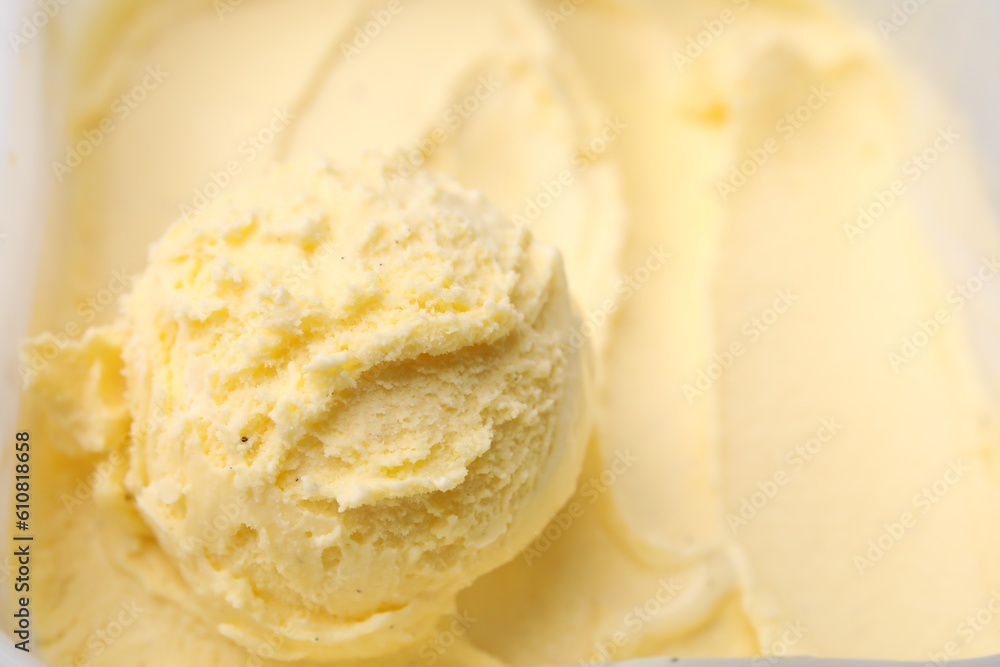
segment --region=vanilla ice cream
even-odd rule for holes
[[[80,434],[79,453],[126,451],[102,492],[107,508],[127,515],[137,512],[187,584],[173,594],[190,601],[222,634],[247,647],[266,633],[282,633],[281,659],[381,656],[426,637],[441,616],[454,611],[456,594],[483,574],[510,560],[536,535],[573,492],[587,441],[583,348],[568,345],[575,323],[559,254],[452,181],[423,172],[395,181],[382,160],[370,158],[356,171],[339,171],[316,159],[275,168],[260,182],[233,190],[199,215],[177,221],[152,248],[147,270],[136,280],[117,324],[87,332],[29,382],[69,430]],[[65,392],[95,386],[99,389],[74,406]],[[220,513],[231,520],[206,535]],[[51,344],[44,335],[27,352]]]
[[[35,383],[19,421],[33,430],[34,470],[38,487],[33,609],[39,653],[55,665],[172,667],[179,652],[200,667],[526,667],[608,663],[646,656],[806,656],[930,660],[1000,654],[1000,624],[964,632],[1000,587],[1000,411],[971,341],[995,345],[1000,319],[1000,235],[976,168],[975,139],[942,99],[890,55],[882,35],[816,0],[343,0],[109,0],[92,16],[80,0],[65,6],[46,50],[66,105],[52,114],[67,137],[54,152],[50,229],[32,327],[39,335],[22,369]],[[585,457],[572,436],[584,348],[594,349],[593,432]],[[136,277],[123,311],[89,303],[121,275]],[[101,639],[126,602],[143,612],[113,643]],[[560,272],[543,243],[559,249],[580,317],[571,316]],[[361,170],[333,174],[309,160],[316,154]],[[407,210],[428,225],[402,224]],[[364,156],[389,155],[379,168]]]

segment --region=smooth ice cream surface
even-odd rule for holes
[[[475,194],[444,178],[421,171],[407,179],[387,177],[385,161],[370,157],[355,171],[340,171],[314,159],[276,167],[260,181],[232,191],[189,219],[181,219],[151,248],[148,266],[126,298],[119,323],[95,332],[56,359],[33,384],[43,395],[87,366],[96,376],[119,355],[125,392],[104,391],[89,408],[93,424],[71,424],[91,437],[81,450],[127,448],[119,502],[132,502],[221,634],[249,647],[268,632],[285,636],[278,658],[344,658],[388,654],[428,634],[440,616],[453,611],[455,594],[520,551],[572,494],[586,442],[582,351],[567,344],[574,318],[558,252],[537,242]],[[124,421],[130,422],[128,439],[119,437]]]
[[[638,657],[803,655],[918,660],[1000,654],[1000,623],[965,629],[1000,590],[1000,408],[970,340],[995,348],[1000,328],[1000,237],[975,166],[974,139],[940,99],[894,61],[879,34],[815,0],[425,0],[402,3],[353,0],[109,0],[79,43],[64,29],[47,51],[66,102],[61,127],[73,152],[109,118],[115,129],[54,187],[34,330],[44,332],[21,371],[36,376],[21,419],[39,443],[33,470],[38,488],[34,612],[40,653],[55,665],[174,667],[180,653],[196,667],[529,667],[616,662]],[[582,450],[563,437],[577,405],[578,346],[595,349],[594,431],[572,496]],[[123,275],[138,275],[122,319],[91,304]],[[131,600],[144,610],[141,618],[110,646],[94,640]],[[572,322],[561,275],[543,244],[558,248],[582,318]],[[385,154],[396,188],[382,189],[370,152]],[[81,2],[67,4],[52,27],[81,26]],[[317,154],[363,169],[337,174],[305,158]],[[319,661],[295,656],[372,655],[383,657]]]

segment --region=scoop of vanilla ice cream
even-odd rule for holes
[[[258,183],[226,193],[203,211],[179,221],[151,249],[148,266],[125,301],[118,335],[105,335],[102,349],[120,339],[125,405],[131,418],[124,489],[181,575],[200,611],[229,638],[250,648],[275,631],[285,638],[273,648],[278,659],[333,659],[384,655],[424,637],[472,580],[508,561],[541,531],[575,487],[586,444],[587,353],[568,342],[577,322],[558,254],[503,217],[478,195],[430,172],[393,180],[380,159],[370,158],[350,172],[314,160],[279,166]],[[60,372],[55,362],[35,385],[45,387],[44,375]],[[108,415],[119,419],[121,410],[111,402]],[[77,367],[86,354],[67,355]]]

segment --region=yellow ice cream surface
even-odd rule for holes
[[[29,398],[21,422],[36,424],[34,439],[63,445],[39,450],[36,476],[52,493],[39,501],[36,618],[41,653],[54,664],[170,666],[177,651],[205,665],[280,665],[305,648],[274,629],[293,613],[308,627],[303,591],[327,572],[274,575],[297,550],[278,545],[206,572],[207,552],[182,555],[175,509],[184,485],[212,474],[209,467],[177,463],[183,428],[212,430],[205,454],[235,465],[225,494],[262,494],[242,510],[279,518],[267,502],[281,481],[296,492],[295,514],[328,528],[331,516],[309,505],[309,493],[342,503],[344,524],[422,490],[457,483],[478,442],[461,423],[465,402],[447,424],[425,416],[447,404],[415,390],[421,424],[464,439],[452,452],[425,451],[428,469],[390,478],[381,468],[401,452],[338,470],[282,457],[277,432],[306,433],[290,415],[344,399],[353,419],[319,429],[366,429],[376,424],[350,383],[357,373],[386,373],[389,356],[436,330],[384,328],[400,304],[386,304],[341,328],[319,367],[303,363],[308,332],[282,333],[297,316],[282,310],[278,293],[237,292],[241,279],[261,286],[268,264],[288,266],[272,247],[303,258],[310,238],[308,215],[278,245],[255,227],[244,255],[193,257],[145,274],[127,311],[139,318],[131,348],[109,307],[95,318],[76,306],[106,286],[116,271],[136,276],[146,265],[146,249],[182,211],[222,220],[208,201],[261,175],[271,163],[318,154],[349,166],[372,150],[396,156],[387,167],[404,178],[427,164],[475,190],[541,241],[558,247],[585,320],[570,336],[597,349],[597,430],[572,497],[508,564],[471,582],[488,568],[446,559],[413,573],[466,585],[451,612],[407,649],[369,660],[292,660],[293,665],[476,665],[530,667],[659,655],[720,656],[784,654],[926,660],[1000,653],[1000,625],[966,626],[1000,589],[1000,491],[998,398],[980,375],[972,339],[996,331],[998,229],[978,183],[971,139],[941,104],[920,96],[875,36],[817,2],[802,0],[663,2],[654,0],[346,2],[254,0],[237,4],[190,1],[110,4],[87,41],[58,41],[52,55],[71,64],[65,131],[76,141],[155,68],[164,77],[55,191],[45,280],[33,327],[58,334],[70,323],[105,324],[62,352],[60,373],[41,373],[38,386],[58,415],[42,419],[38,400]],[[482,244],[494,244],[475,294],[441,302],[443,323],[457,303],[484,303],[506,293],[511,303],[461,313],[471,340],[497,340],[545,283],[543,269],[522,296],[503,280],[524,248],[486,232]],[[330,318],[359,306],[381,273],[355,256],[335,254],[321,269],[357,283],[357,292],[323,293],[311,274],[273,281],[323,303]],[[200,604],[176,593],[188,581],[205,590],[226,576],[237,593],[244,582],[274,603],[255,615],[250,603],[220,632]],[[123,408],[105,399],[121,394],[120,347],[136,373],[170,372]],[[137,408],[154,417],[137,442],[161,435],[176,444],[121,453],[113,446]],[[411,601],[378,594],[406,583],[381,574],[361,598],[321,602],[371,611]],[[195,403],[160,408],[154,396],[186,378],[202,388]],[[124,605],[142,609],[135,623],[111,644],[94,640]],[[253,422],[250,408],[216,409],[228,381],[246,406],[271,405],[273,424]],[[905,193],[884,213],[858,227],[859,214],[899,180]],[[264,298],[277,327],[247,337],[234,318],[251,320]],[[341,554],[358,580],[371,575],[360,544]],[[164,264],[189,241],[169,234],[151,258]],[[156,325],[168,297],[200,307]],[[193,346],[168,352],[160,336],[183,327]],[[386,269],[407,276],[441,260],[416,257]],[[337,243],[363,244],[373,230],[360,224]],[[716,21],[725,27],[706,46],[689,46]],[[170,285],[171,271],[183,272],[196,297]],[[269,376],[268,360],[280,358],[296,372]],[[290,486],[291,470],[308,470],[312,486]],[[939,328],[918,348],[914,342],[933,320]],[[361,542],[387,528],[365,521]],[[936,150],[932,170],[913,159]],[[240,337],[256,351],[241,357]]]
[[[126,450],[102,496],[107,509],[141,516],[162,549],[162,563],[133,569],[150,586],[217,624],[220,633],[248,649],[269,633],[285,638],[274,654],[283,659],[380,656],[429,635],[439,618],[455,610],[455,594],[515,555],[538,533],[573,491],[587,441],[583,355],[586,348],[569,345],[575,319],[558,254],[453,181],[423,171],[397,180],[385,161],[371,156],[355,171],[342,172],[316,159],[273,168],[263,180],[234,189],[189,219],[180,219],[151,249],[148,265],[127,296],[120,321],[71,345],[28,383],[33,391],[51,400],[52,420],[88,407],[91,423],[67,424],[83,435],[80,452]],[[86,406],[67,406],[55,388],[78,380],[89,361],[92,376],[117,371],[126,381]],[[173,566],[186,583],[163,587],[159,577]],[[29,357],[51,342],[45,335],[28,347]]]

